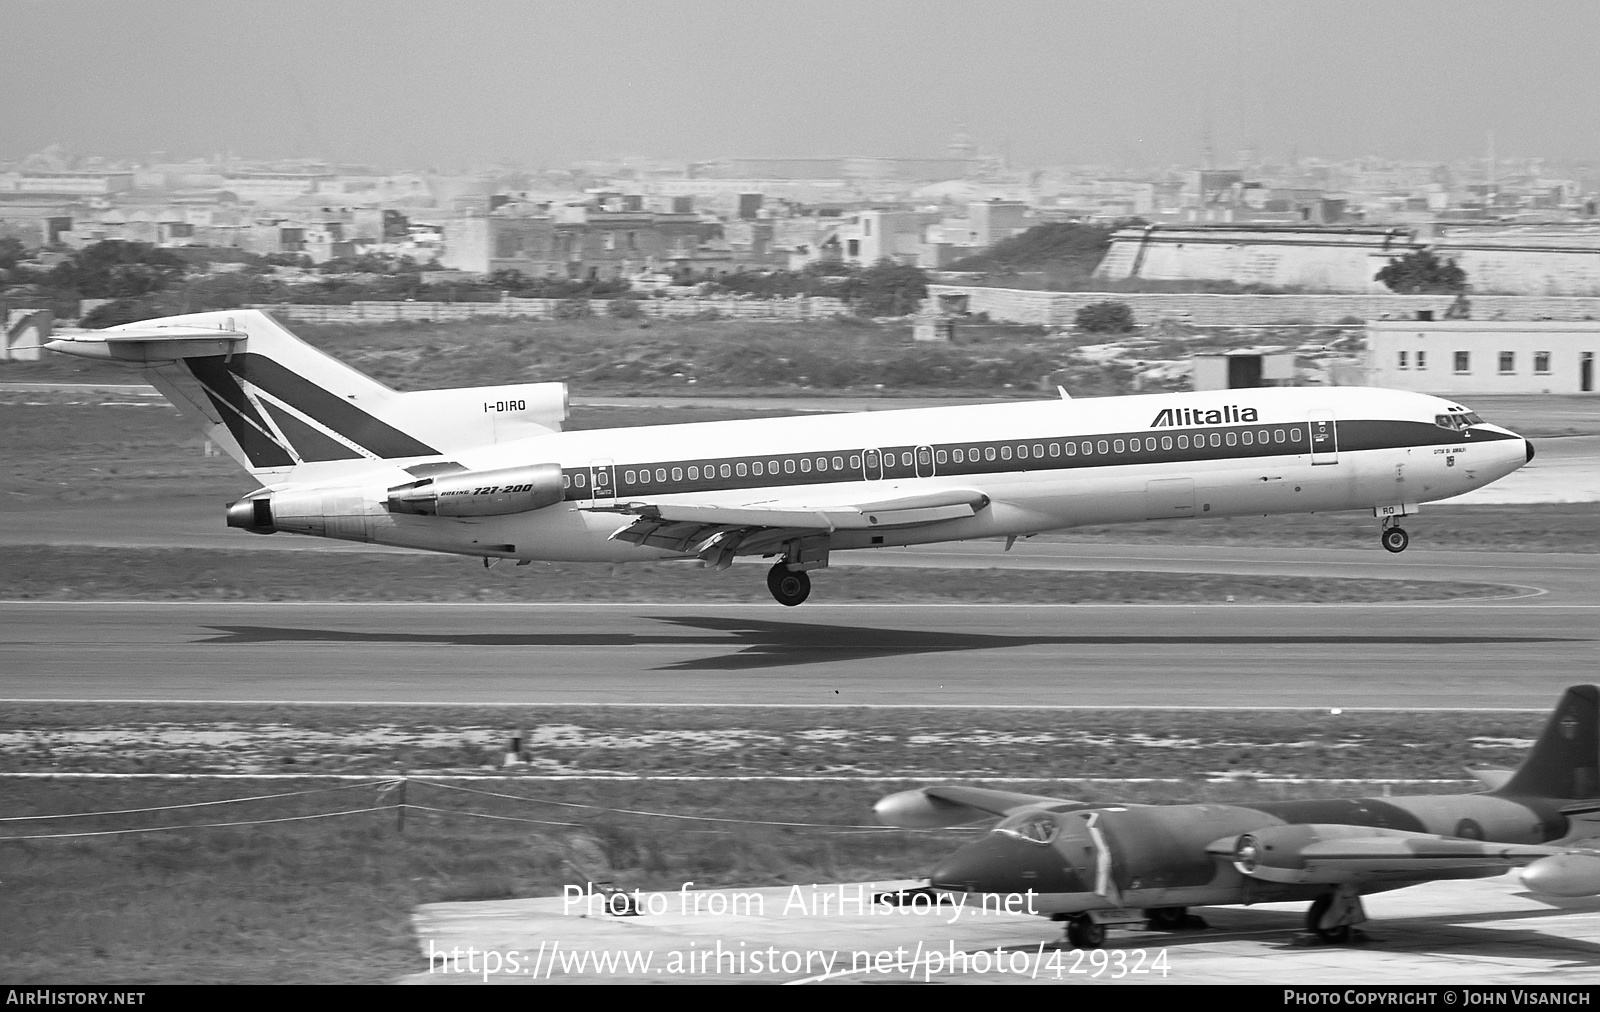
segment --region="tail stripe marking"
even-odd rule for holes
[[[275,361],[261,354],[234,355],[226,367],[238,376],[330,430],[384,458],[394,458],[437,455],[439,451],[382,421],[291,371]],[[211,361],[221,364],[224,359],[215,356]]]
[[[208,359],[188,358],[183,360],[212,402],[219,415],[255,468],[289,467],[296,463],[284,447],[279,444],[235,380],[226,370],[217,367],[221,357]]]
[[[351,459],[363,459],[361,454],[337,441],[284,410],[276,407],[269,402],[263,402],[264,409],[273,422],[290,442],[303,461],[325,461]]]

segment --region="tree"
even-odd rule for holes
[[[1091,333],[1126,333],[1134,330],[1134,320],[1130,307],[1125,303],[1114,301],[1104,301],[1082,307],[1075,313],[1074,324],[1077,329]]]
[[[1453,260],[1442,262],[1431,249],[1421,249],[1392,260],[1374,276],[1396,294],[1443,294],[1463,292],[1467,287],[1466,274]]]
[[[75,290],[83,298],[135,299],[159,291],[188,272],[187,265],[182,259],[169,251],[144,243],[110,240],[94,244],[78,251],[51,272],[50,283]]]
[[[902,316],[915,312],[927,293],[927,275],[920,269],[885,258],[860,272],[855,311],[859,316]]]

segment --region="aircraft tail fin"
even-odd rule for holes
[[[1546,723],[1542,733],[1516,772],[1494,793],[1503,795],[1567,799],[1600,798],[1600,686],[1581,685],[1568,688]]]
[[[316,479],[330,472],[381,461],[408,461],[457,453],[469,448],[558,430],[566,415],[566,388],[555,383],[400,393],[302,341],[269,314],[258,310],[231,310],[150,320],[56,340],[45,346],[54,351],[140,367],[147,380],[263,484]]]

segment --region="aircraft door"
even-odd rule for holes
[[[616,494],[615,485],[615,477],[613,461],[608,459],[591,460],[590,469],[591,497],[597,503],[614,502]]]
[[[915,476],[920,477],[931,477],[935,475],[936,469],[934,452],[931,446],[925,445],[920,445],[915,448]]]
[[[1337,448],[1337,431],[1333,413],[1326,410],[1315,410],[1309,413],[1311,460],[1312,465],[1333,464],[1338,463]]]
[[[883,465],[881,452],[876,447],[863,450],[863,479],[870,481],[882,480]]]

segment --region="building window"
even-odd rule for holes
[[[859,258],[860,254],[860,241],[856,239],[851,239],[847,241],[847,255],[852,258]]]
[[[1470,353],[1466,351],[1458,351],[1454,353],[1454,372],[1458,374],[1465,374],[1470,373]]]
[[[1400,350],[1398,353],[1398,361],[1397,368],[1403,370],[1408,368],[1408,351],[1404,350]]]
[[[1425,350],[1417,350],[1415,360],[1415,368],[1418,370],[1424,370],[1426,367],[1426,354]]]
[[[1515,353],[1511,351],[1503,351],[1499,353],[1499,372],[1502,374],[1510,374],[1515,372]]]
[[[1537,374],[1550,374],[1550,353],[1546,351],[1542,352],[1536,352],[1534,358],[1534,372]]]

